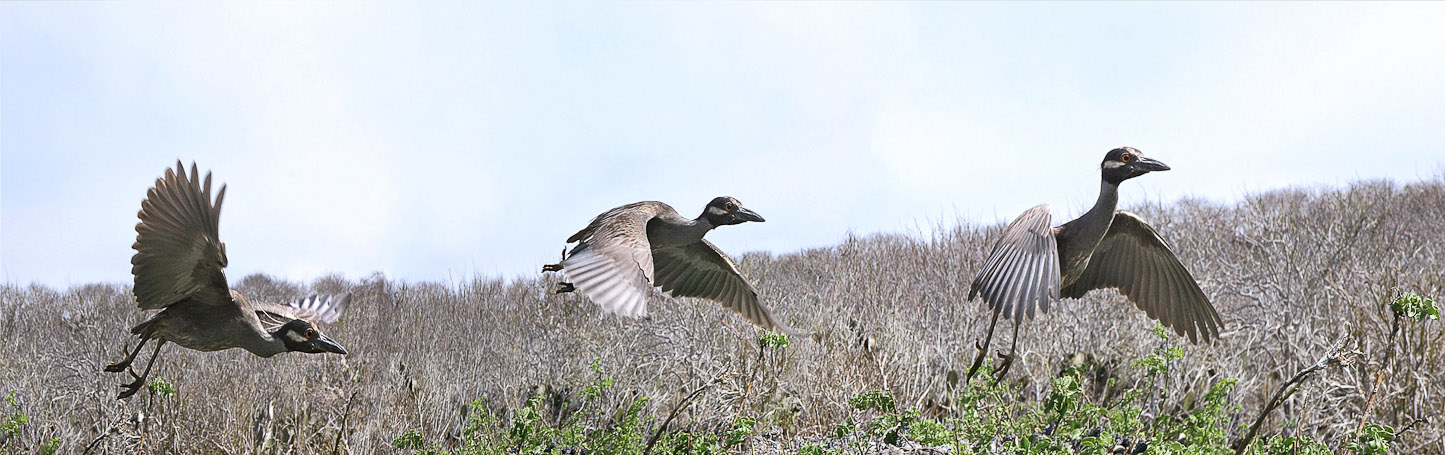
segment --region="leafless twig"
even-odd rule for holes
[[[89,443],[83,453],[88,454],[92,453],[93,451],[99,443],[110,435],[116,433],[118,430],[120,422],[125,419],[122,419],[114,423],[104,432]]]
[[[1394,355],[1394,345],[1401,325],[1402,313],[1395,310],[1393,319],[1391,332],[1386,344],[1386,354],[1378,372],[1376,379],[1368,394],[1365,408],[1361,416],[1354,439],[1358,439],[1369,416],[1378,390],[1382,385]]]
[[[643,455],[649,454],[662,433],[665,431],[669,423],[696,397],[702,392],[710,388],[714,385],[718,383],[720,378],[714,378],[705,385],[693,391],[678,404],[661,424],[655,433],[649,440],[647,445],[644,450]]]
[[[1310,366],[1298,372],[1278,388],[1256,419],[1245,436],[1235,444],[1236,455],[1242,455],[1254,438],[1267,416],[1287,398],[1294,393],[1305,379],[1314,372],[1330,366],[1349,363],[1353,355],[1344,351],[1343,348],[1346,338],[1342,337],[1326,355]]]
[[[349,415],[359,390],[355,390],[348,399],[346,407],[343,414],[340,429],[334,441],[332,453],[335,454],[339,454],[339,445],[343,437],[346,433]]]

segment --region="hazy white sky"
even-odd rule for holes
[[[197,163],[229,186],[221,226],[234,280],[257,271],[304,282],[333,271],[354,279],[378,271],[404,280],[457,281],[481,275],[524,276],[555,260],[567,237],[604,209],[639,200],[662,200],[693,216],[715,195],[734,195],[769,221],[719,229],[708,236],[728,251],[787,251],[835,244],[849,233],[904,232],[939,223],[1006,221],[1034,203],[1054,204],[1056,220],[1081,213],[1096,197],[1099,161],[1108,149],[1129,144],[1175,168],[1126,183],[1123,204],[1193,196],[1228,202],[1250,192],[1291,185],[1338,185],[1366,177],[1412,181],[1441,174],[1445,159],[1445,3],[1154,3],[1144,4],[489,2],[309,2],[233,3],[5,2],[0,11],[0,281],[57,286],[128,281],[136,215],[147,188],[178,159]]]

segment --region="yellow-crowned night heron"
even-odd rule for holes
[[[189,178],[179,161],[175,170],[169,169],[148,192],[138,216],[136,253],[132,259],[135,297],[141,310],[162,310],[130,331],[139,338],[139,344],[121,361],[106,367],[109,372],[128,371],[135,381],[123,385],[119,398],[129,397],[141,388],[163,345],[168,341],[198,351],[214,351],[240,347],[264,358],[287,351],[347,354],[346,350],[315,327],[317,322],[333,322],[350,297],[311,296],[288,305],[250,301],[229,287],[223,270],[227,263],[225,246],[218,238],[218,221],[225,188],[222,184],[213,204],[211,198],[211,177],[208,172],[203,184],[193,163]],[[138,375],[129,367],[148,340],[156,340],[154,351],[143,373]]]
[[[1119,183],[1152,171],[1165,171],[1171,168],[1158,161],[1145,157],[1136,149],[1124,147],[1109,151],[1101,165],[1101,192],[1093,208],[1079,218],[1057,227],[1052,227],[1049,209],[1044,205],[1033,207],[1022,214],[1005,229],[985,264],[972,283],[969,298],[981,295],[994,312],[988,334],[967,376],[971,378],[981,363],[1000,314],[1007,314],[1015,323],[1013,344],[1017,345],[1018,325],[1038,312],[1047,311],[1050,301],[1064,297],[1079,298],[1094,289],[1115,288],[1148,315],[1197,343],[1217,337],[1223,322],[1192,276],[1161,237],[1141,217],[1126,211],[1116,211]],[[997,375],[1002,377],[1011,361],[1013,353],[1012,347]]]
[[[766,305],[759,302],[757,292],[741,275],[731,259],[703,237],[715,227],[752,221],[763,222],[764,218],[745,208],[733,197],[717,197],[708,204],[697,219],[684,218],[668,205],[654,201],[639,202],[611,209],[595,217],[586,227],[570,237],[567,242],[578,242],[561,263],[544,266],[543,271],[562,271],[570,282],[563,282],[557,292],[562,293],[577,290],[605,309],[629,317],[646,316],[648,299],[655,285],[674,296],[698,297],[717,301],[760,327],[796,334],[800,333],[777,320]]]

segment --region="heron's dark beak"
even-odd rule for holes
[[[1133,164],[1134,167],[1145,171],[1166,171],[1172,168],[1157,160],[1140,156]]]
[[[335,353],[345,355],[349,352],[333,339],[321,333],[313,342],[315,346],[325,352]]]
[[[736,211],[732,215],[737,219],[743,221],[763,222],[766,220],[756,213],[746,208],[738,207]]]

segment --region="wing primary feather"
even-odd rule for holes
[[[1007,282],[1010,269],[1006,265],[1010,255],[1014,253],[1012,249],[1002,248],[998,259],[999,265],[987,279],[985,283],[986,295],[991,306],[997,311],[1002,311],[1011,318],[1015,316],[1007,299],[1007,291],[1009,287]]]
[[[1123,278],[1122,282],[1139,297],[1129,297],[1138,299],[1140,304],[1149,308],[1147,312],[1153,318],[1167,324],[1166,308],[1160,304],[1151,291],[1150,287],[1143,283],[1145,278],[1155,276],[1158,272],[1152,261],[1143,261],[1137,256],[1126,256],[1126,260],[1138,263],[1140,272]]]
[[[1031,296],[1035,278],[1033,269],[1034,265],[1033,242],[1026,231],[1022,236],[1023,243],[1019,246],[1019,254],[1015,267],[1017,274],[1011,285],[1013,289],[1013,299],[1019,307],[1019,312],[1026,315],[1031,320],[1035,314],[1035,310],[1032,306]]]
[[[1193,283],[1193,279],[1176,259],[1172,275],[1174,281],[1172,294],[1176,296],[1176,300],[1185,310],[1190,320],[1186,322],[1185,326],[1190,329],[1190,342],[1197,344],[1201,338],[1207,338],[1207,328],[1208,319],[1204,309],[1205,304],[1202,297],[1196,290],[1197,285]]]
[[[1046,272],[1043,266],[1046,258],[1045,238],[1032,232],[1033,238],[1033,248],[1029,255],[1028,283],[1026,288],[1025,301],[1029,308],[1029,316],[1031,320],[1041,309],[1040,297],[1045,293],[1040,291],[1046,279]]]
[[[1140,277],[1135,279],[1140,281],[1148,288],[1155,305],[1161,308],[1162,312],[1161,322],[1173,329],[1176,333],[1180,333],[1182,326],[1176,302],[1170,301],[1163,283],[1167,278],[1169,272],[1162,261],[1156,257],[1150,262],[1152,273],[1149,277]],[[1153,252],[1141,252],[1146,255]]]
[[[727,307],[743,314],[753,321],[757,321],[756,315],[748,314],[742,302],[737,288],[727,281],[722,281],[720,290],[717,294],[717,299],[722,302]]]
[[[1189,339],[1191,343],[1197,343],[1197,325],[1200,321],[1193,296],[1184,285],[1174,258],[1170,255],[1164,264],[1165,272],[1164,281],[1162,286],[1171,306],[1175,308],[1174,312],[1178,320],[1174,330]]]
[[[1003,294],[1001,299],[1006,305],[1006,311],[1012,313],[1013,319],[1017,322],[1023,321],[1024,310],[1018,301],[1018,297],[1020,284],[1018,282],[1024,272],[1019,262],[1024,253],[1016,247],[1011,249],[1006,266],[1004,270],[1005,274],[1001,283]]]
[[[689,268],[684,268],[678,275],[676,279],[677,284],[676,289],[679,294],[684,295],[689,295],[698,292],[697,276],[699,274],[697,270]]]
[[[1028,319],[1032,320],[1036,314],[1033,297],[1037,282],[1040,277],[1037,273],[1035,258],[1032,251],[1025,251],[1024,261],[1020,266],[1021,276],[1020,274],[1021,281],[1017,286],[1019,292],[1018,299],[1019,304],[1023,306],[1026,311]]]

